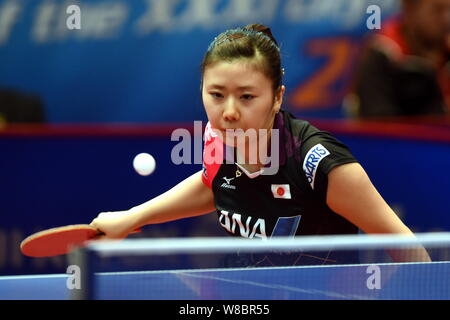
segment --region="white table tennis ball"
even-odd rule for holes
[[[147,153],[141,153],[137,155],[136,156],[133,161],[133,166],[137,173],[143,176],[147,176],[151,174],[155,170],[156,166],[156,162],[153,156]]]

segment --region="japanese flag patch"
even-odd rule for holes
[[[274,197],[275,198],[287,199],[291,199],[290,187],[289,184],[272,184],[271,186],[271,190]]]

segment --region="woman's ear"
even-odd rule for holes
[[[281,108],[285,91],[285,86],[283,85],[276,90],[275,95],[274,104],[273,109],[275,113],[278,113]]]

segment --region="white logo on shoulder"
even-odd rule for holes
[[[210,123],[211,122],[208,122],[205,128],[204,135],[204,141],[207,142],[212,140],[217,137],[217,133],[215,132],[214,131]]]
[[[304,159],[303,166],[303,171],[304,171],[309,184],[310,184],[312,189],[314,189],[314,184],[316,172],[320,162],[323,159],[331,153],[321,144],[317,144],[309,150]]]
[[[231,185],[231,181],[235,179],[234,177],[230,178],[224,177],[223,178],[226,182],[221,185],[222,188],[226,188],[235,190],[237,186]]]

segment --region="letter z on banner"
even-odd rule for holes
[[[317,144],[309,150],[304,159],[303,166],[303,170],[312,189],[314,189],[314,184],[316,172],[319,165],[322,159],[331,154],[323,145]]]

